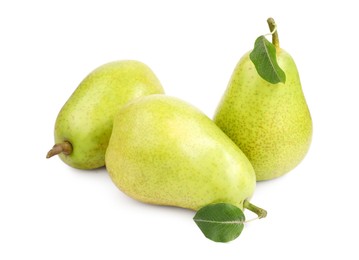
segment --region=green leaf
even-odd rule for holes
[[[239,236],[243,229],[244,225],[245,217],[241,209],[233,205],[225,203],[220,203],[216,204],[211,204],[204,207],[199,210],[193,218],[195,222],[201,230],[206,237],[211,240],[218,242],[227,242],[231,241],[235,239]]]
[[[276,55],[276,47],[263,36],[261,36],[256,39],[254,48],[250,54],[250,58],[252,62],[253,62],[258,73],[262,78],[270,83],[275,84],[280,82],[285,83],[286,79],[286,76],[283,70],[279,66],[277,62]]]

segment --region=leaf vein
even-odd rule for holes
[[[213,220],[199,219],[195,219],[196,222],[204,222],[208,223],[223,224],[242,224],[245,222],[241,220],[231,221],[219,221]]]
[[[263,36],[263,42],[265,51],[268,58],[270,64],[273,69],[273,71],[277,77],[280,82],[280,77],[271,58],[268,57],[270,57],[270,53],[266,44],[265,39]]]

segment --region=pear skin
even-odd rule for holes
[[[251,197],[255,189],[256,179],[252,165],[242,152],[209,118],[196,108],[179,99],[162,95],[151,95],[136,100],[123,107],[115,117],[113,129],[106,155],[106,167],[112,180],[118,188],[131,197],[142,202],[153,204],[174,206],[196,210],[208,204],[220,202],[231,203],[243,209],[243,202]]]
[[[105,64],[92,71],[80,84],[62,108],[56,120],[54,133],[56,145],[49,152],[47,156],[48,158],[56,154],[67,164],[75,168],[86,169],[94,169],[105,165],[105,154],[111,134],[114,117],[122,106],[135,99],[146,95],[164,93],[163,89],[160,82],[150,68],[141,62],[130,60],[123,61],[117,61]]]
[[[246,155],[254,167],[258,181],[276,178],[289,172],[301,162],[307,153],[310,146],[312,135],[312,120],[303,92],[297,68],[293,59],[287,52],[279,47],[279,42],[276,38],[277,62],[286,74],[286,83],[271,84],[259,76],[254,65],[249,56],[249,52],[244,55],[236,66],[220,103],[214,115],[214,121],[238,146]]]

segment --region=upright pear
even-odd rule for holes
[[[115,118],[113,129],[106,155],[106,167],[113,181],[117,187],[129,196],[143,202],[154,204],[175,206],[197,210],[205,205],[218,202],[231,203],[243,209],[243,203],[251,197],[255,188],[256,178],[252,166],[246,157],[236,145],[203,113],[189,104],[179,99],[162,95],[150,95],[136,100],[123,107]]]
[[[75,168],[86,169],[94,169],[105,165],[105,154],[111,134],[114,117],[122,106],[135,99],[146,95],[164,93],[163,89],[159,81],[150,68],[146,65],[138,61],[130,60],[124,60],[107,63],[99,67],[90,73],[80,84],[62,108],[57,117],[55,125],[55,146],[47,153],[47,158],[52,156],[58,154],[65,163]]]
[[[271,179],[281,176],[290,171],[300,163],[308,151],[311,142],[312,132],[312,120],[303,92],[297,68],[291,56],[279,46],[278,34],[275,29],[272,38],[276,51],[276,56],[278,64],[285,73],[286,77],[285,83],[272,84],[262,78],[258,73],[255,66],[250,58],[250,52],[246,53],[240,60],[235,68],[225,92],[214,116],[214,121],[240,148],[246,155],[254,167],[258,181]],[[274,19],[269,18],[268,22],[272,30],[275,26]]]

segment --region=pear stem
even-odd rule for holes
[[[245,200],[243,205],[244,207],[245,208],[251,211],[257,215],[259,219],[263,218],[267,216],[267,211],[252,204],[247,200]]]
[[[50,158],[61,153],[68,155],[72,153],[73,149],[71,143],[67,141],[62,142],[64,143],[59,143],[55,144],[51,150],[47,153],[46,158]]]
[[[274,46],[278,49],[280,47],[278,35],[277,26],[273,18],[268,18],[267,21],[272,37],[272,42]]]

